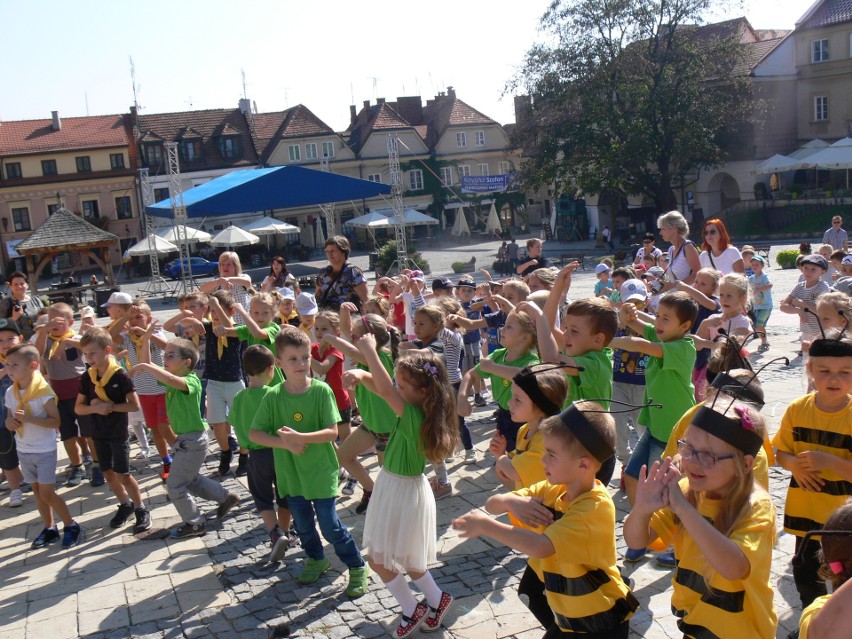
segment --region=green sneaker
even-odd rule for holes
[[[319,580],[322,574],[329,570],[330,566],[330,561],[325,558],[317,560],[308,557],[305,562],[302,570],[297,579],[298,583],[303,584],[312,584]]]
[[[366,564],[361,567],[349,569],[349,582],[345,592],[347,596],[354,599],[363,596],[368,592],[369,586],[369,579],[370,569]]]

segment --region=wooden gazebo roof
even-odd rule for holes
[[[26,239],[17,245],[16,250],[20,255],[32,255],[104,247],[118,241],[118,237],[95,226],[64,208],[60,208]]]
[[[110,249],[120,241],[118,237],[95,226],[66,209],[60,208],[26,239],[17,245],[16,249],[19,254],[32,261],[34,268],[27,270],[31,290],[37,290],[39,277],[45,267],[54,256],[65,252],[78,252],[89,257],[101,268],[106,282],[111,285],[115,282],[109,255]]]

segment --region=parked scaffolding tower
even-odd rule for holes
[[[166,147],[168,159],[169,185],[177,243],[179,251],[180,279],[175,288],[174,293],[187,293],[198,287],[192,276],[189,249],[189,244],[187,236],[187,216],[183,198],[179,164],[178,143],[174,142],[166,142]]]
[[[396,245],[397,249],[397,260],[390,266],[389,273],[396,267],[398,273],[407,268],[417,268],[413,261],[408,258],[407,247],[407,239],[404,216],[404,208],[402,198],[403,189],[399,158],[399,144],[398,135],[388,133],[387,148],[389,159],[389,171]]]
[[[172,288],[161,275],[159,267],[159,257],[155,240],[155,225],[152,217],[147,211],[147,207],[154,203],[153,185],[150,180],[148,168],[139,169],[140,181],[140,188],[142,196],[142,207],[143,211],[146,237],[148,241],[148,245],[150,264],[150,278],[144,287],[140,289],[140,293],[149,297],[163,295],[171,292]]]

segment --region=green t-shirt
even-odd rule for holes
[[[269,385],[261,387],[246,388],[237,393],[233,400],[232,406],[228,415],[228,422],[233,425],[237,440],[241,448],[252,450],[260,450],[268,447],[253,442],[249,437],[249,432],[255,417],[264,398],[271,388]]]
[[[649,356],[645,376],[646,380],[645,401],[651,399],[662,404],[662,408],[643,408],[638,423],[649,428],[651,434],[655,439],[666,443],[675,425],[687,410],[695,405],[694,387],[691,381],[696,357],[696,351],[693,340],[689,337],[667,342],[659,342],[654,325],[646,325],[644,331],[644,339],[661,344],[663,351],[663,358]]]
[[[511,379],[505,379],[496,375],[489,374],[482,371],[479,364],[476,368],[477,374],[483,379],[492,379],[492,392],[493,398],[501,408],[508,410],[508,404],[511,397]],[[534,365],[540,363],[539,357],[534,352],[528,352],[518,359],[511,361],[506,361],[507,348],[499,348],[489,355],[488,359],[495,363],[518,368],[518,373],[523,368],[529,365]]]
[[[252,424],[253,428],[272,433],[285,426],[302,433],[315,432],[337,424],[341,419],[333,392],[326,383],[313,379],[306,391],[300,394],[287,393],[284,383],[271,387],[262,401]],[[300,496],[309,500],[337,497],[339,464],[332,442],[307,444],[303,454],[297,455],[282,448],[273,448],[276,477],[280,496]]]
[[[166,388],[166,409],[172,429],[176,435],[204,431],[207,425],[201,415],[200,404],[202,393],[202,383],[194,371],[183,377],[187,385],[187,391],[181,391],[160,382],[157,383]]]
[[[259,344],[265,346],[277,357],[274,344],[276,336],[280,330],[280,325],[272,323],[264,329],[269,337],[265,340],[259,340],[252,335],[247,326],[241,325],[234,327],[238,338],[242,341],[247,342],[248,346]],[[284,382],[284,377],[280,369],[276,366],[274,370],[274,376],[269,385],[273,386]]]
[[[612,350],[605,347],[602,351],[593,351],[573,357],[577,365],[585,368],[577,376],[567,375],[568,393],[563,407],[567,407],[571,402],[583,399],[610,400],[612,396],[613,373]],[[603,408],[609,408],[609,401],[602,402]]]
[[[390,472],[404,476],[417,476],[423,473],[427,461],[420,444],[421,426],[424,416],[422,410],[406,402],[402,416],[396,419],[391,431],[384,457],[383,466]]]
[[[362,384],[358,384],[355,389],[356,401],[365,427],[372,432],[379,434],[389,433],[398,419],[394,412],[382,397],[373,393]],[[394,374],[394,367],[391,353],[383,350],[379,352],[379,357],[388,374],[393,378]],[[357,364],[357,369],[368,370],[367,365]]]

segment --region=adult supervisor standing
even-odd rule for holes
[[[824,232],[822,242],[825,244],[831,244],[834,250],[841,250],[848,251],[848,238],[847,231],[842,228],[843,221],[841,216],[837,215],[832,218],[832,226]]]
[[[710,219],[705,222],[702,232],[703,242],[702,246],[703,250],[699,257],[702,268],[712,268],[725,275],[733,273],[744,273],[745,267],[740,251],[732,245],[729,234],[723,221],[719,219]]]
[[[346,302],[353,302],[360,311],[362,304],[368,300],[368,290],[365,276],[359,268],[352,264],[348,260],[351,249],[348,239],[342,236],[332,236],[325,243],[325,251],[329,265],[318,275],[316,302],[321,309],[339,311],[340,305]]]
[[[689,231],[689,226],[685,218],[677,211],[671,211],[659,216],[657,223],[660,233],[664,241],[671,243],[668,253],[668,262],[665,273],[664,290],[668,291],[676,287],[678,281],[682,281],[687,284],[692,284],[698,271],[701,267],[698,252],[693,242],[688,239]]]
[[[15,271],[9,277],[10,297],[0,301],[0,317],[15,320],[25,340],[29,340],[34,333],[34,327],[39,310],[45,306],[39,298],[30,294],[27,276],[23,272]]]
[[[527,260],[517,265],[516,269],[516,273],[522,276],[527,276],[539,268],[544,268],[549,266],[547,259],[541,255],[543,246],[542,240],[535,238],[527,240],[526,245],[528,256]]]

